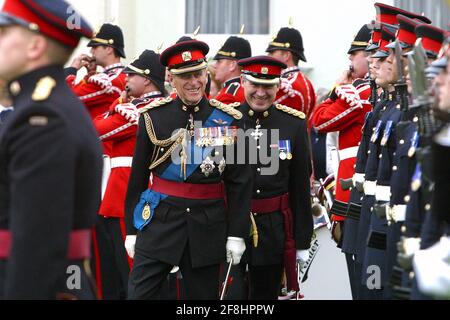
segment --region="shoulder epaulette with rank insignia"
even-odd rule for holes
[[[174,100],[170,97],[166,97],[168,98],[164,98],[156,99],[145,106],[139,109],[139,113],[143,113],[147,111],[158,107],[169,103],[173,101]]]
[[[242,118],[242,113],[234,108],[239,107],[240,103],[239,102],[235,102],[230,104],[226,104],[214,99],[210,99],[212,100],[209,100],[210,105],[230,115],[234,118],[238,120]]]
[[[230,84],[226,90],[226,93],[229,94],[234,95],[232,96],[236,95],[237,92],[240,87],[240,83],[233,83],[231,84]]]
[[[305,119],[306,117],[304,113],[300,111],[289,107],[281,104],[277,104],[276,107],[277,109],[294,116],[299,118],[301,119]]]
[[[42,101],[47,99],[50,95],[53,89],[56,85],[56,81],[51,77],[50,76],[46,76],[46,77],[41,78],[37,83],[35,88],[32,94],[32,100],[35,101]]]

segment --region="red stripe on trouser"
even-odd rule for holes
[[[119,218],[121,233],[123,241],[123,246],[125,246],[126,232],[124,217],[120,217],[122,218]],[[128,260],[128,264],[131,272],[132,267],[133,265],[133,261],[129,256],[127,252],[126,251],[126,255]]]
[[[96,231],[94,226],[92,229],[93,250],[94,252],[95,266],[96,282],[97,288],[97,298],[99,299],[103,299],[102,282],[101,275],[100,260],[99,249],[97,240],[97,236]]]

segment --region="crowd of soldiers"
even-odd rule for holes
[[[209,45],[186,35],[165,50],[145,50],[126,67],[120,60],[126,57],[121,27],[106,22],[95,34],[78,12],[77,27],[67,26],[69,4],[65,1],[6,1],[0,14],[0,78],[6,82],[12,106],[0,110],[0,299],[252,299],[267,300],[299,297],[299,270],[312,262],[313,208],[317,197],[330,207],[332,237],[345,254],[353,299],[421,299],[450,297],[448,262],[450,248],[446,234],[450,220],[448,201],[450,179],[448,171],[450,82],[447,78],[448,32],[431,25],[427,17],[376,2],[376,19],[360,28],[348,51],[351,66],[338,79],[324,101],[317,100],[313,86],[297,65],[306,60],[301,33],[293,27],[282,27],[266,49],[267,55],[252,56],[251,44],[241,36],[230,36],[209,63]],[[328,134],[337,134],[337,170],[327,178],[319,160],[326,148],[317,144]],[[77,56],[64,68],[82,36],[89,39],[90,53]],[[324,180],[336,183],[332,194]],[[321,191],[312,187],[320,177]]]

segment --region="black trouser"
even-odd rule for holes
[[[248,281],[246,271],[246,263],[242,262],[240,264],[232,266],[230,272],[228,283],[225,293],[224,300],[248,300]],[[221,285],[224,282],[228,268],[229,264],[224,262],[221,277]]]
[[[281,284],[283,269],[283,264],[274,264],[276,265],[255,266],[249,265],[249,300],[277,300]]]
[[[90,269],[88,260],[69,260],[62,272],[62,276],[57,280],[55,296],[51,298],[62,300],[95,300],[95,286]],[[0,300],[5,299],[5,291],[4,293],[6,278],[6,273],[7,261],[1,258],[0,263]]]
[[[142,300],[161,299],[161,287],[166,280],[169,273],[173,266],[169,264],[147,257],[136,251],[134,258],[133,267],[130,276],[128,290],[128,298]],[[204,267],[193,268],[188,245],[186,245],[179,266],[181,272],[183,276],[183,282],[187,299],[216,300],[219,298],[219,277],[220,265],[216,264]]]
[[[349,278],[351,289],[352,295],[352,299],[357,301],[358,297],[359,285],[361,281],[360,282],[360,278],[356,278],[356,269],[355,260],[353,259],[353,255],[348,253],[344,253],[346,258],[347,267]]]
[[[124,245],[124,235],[123,235],[120,223],[120,218],[107,218],[99,216],[96,226],[96,233],[99,252],[99,261],[96,261],[100,266],[102,291],[103,293],[103,299],[108,300],[126,299],[127,295],[128,279],[130,269],[128,261],[128,257]]]

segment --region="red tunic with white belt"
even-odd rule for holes
[[[300,70],[297,66],[285,69],[282,71],[280,88],[277,94],[274,104],[282,104],[303,112],[306,116],[306,119],[309,119],[316,102],[315,91],[310,81]]]
[[[342,190],[340,183],[340,178],[345,179],[352,178],[354,171],[358,146],[362,136],[362,127],[364,123],[366,113],[370,111],[372,107],[368,100],[371,92],[369,81],[365,79],[357,79],[351,84],[338,86],[329,98],[316,108],[313,113],[311,119],[312,124],[318,132],[339,132],[339,165],[336,181],[336,194],[331,211],[333,220],[340,221],[345,220],[345,216],[350,194],[349,190]]]
[[[136,141],[137,123],[131,122],[119,113],[115,111],[115,107],[121,102],[119,97],[111,106],[108,115],[105,117],[101,115],[94,119],[94,125],[102,141],[110,141],[112,146],[110,155],[111,159],[111,172],[107,183],[105,193],[99,211],[99,215],[107,217],[117,217],[124,218],[125,198],[129,177],[131,170],[132,158]],[[159,91],[154,91],[146,94],[138,98],[132,100],[131,102],[137,109],[146,105],[156,98],[163,97]]]

